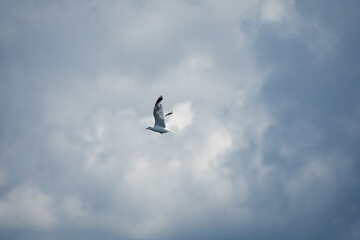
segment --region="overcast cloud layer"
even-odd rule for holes
[[[337,1],[294,1],[290,0],[220,1],[13,1],[0,1],[0,239],[360,239],[360,53],[359,2],[355,0]],[[165,111],[174,110],[168,125],[175,133],[161,135],[144,129],[153,122],[152,109],[158,96],[163,94]]]

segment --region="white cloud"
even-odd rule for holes
[[[238,145],[234,139],[241,134],[243,142],[257,134],[260,139],[267,127],[261,127],[262,118],[254,121],[260,108],[255,108],[249,112],[248,106],[255,106],[258,101],[257,96],[264,76],[255,67],[251,49],[244,45],[237,45],[236,32],[238,19],[255,5],[244,2],[236,3],[236,8],[214,2],[204,8],[178,3],[182,7],[178,11],[170,4],[134,10],[145,13],[135,21],[126,25],[115,26],[111,20],[118,22],[116,9],[99,8],[100,27],[107,26],[110,32],[99,43],[113,43],[113,39],[121,40],[115,45],[110,46],[120,53],[135,50],[142,57],[147,57],[148,51],[138,51],[148,46],[151,53],[152,45],[174,40],[170,33],[181,31],[185,35],[180,42],[183,52],[152,75],[148,76],[135,70],[127,71],[126,63],[118,69],[112,66],[97,70],[99,74],[68,76],[61,80],[61,84],[45,85],[41,98],[44,104],[42,123],[46,125],[46,152],[59,175],[48,183],[59,188],[54,200],[61,204],[56,209],[58,226],[67,226],[68,222],[76,226],[102,227],[130,237],[143,238],[161,236],[190,227],[194,224],[205,224],[223,211],[236,208],[230,205],[237,200],[231,178],[235,173],[227,166],[229,156]],[[239,51],[244,50],[247,54],[243,56],[234,53],[234,58],[245,64],[230,74],[222,68],[223,64],[217,55],[218,46],[200,47],[193,42],[203,42],[202,36],[192,38],[198,28],[191,29],[194,19],[199,26],[209,20],[215,23],[218,19],[225,19],[212,26],[208,25],[205,31],[212,35],[213,30],[230,30],[231,43]],[[146,121],[153,121],[151,115],[154,102],[161,93],[164,97],[164,110],[173,110],[175,114],[170,117],[169,128],[174,130],[175,134],[160,135],[145,131]],[[234,124],[239,124],[236,119],[229,119],[223,112],[232,109],[231,114],[237,114],[236,109],[239,105],[243,114],[249,115],[241,121],[248,122],[243,134],[238,131],[241,127],[230,129]],[[233,102],[240,88],[243,92],[243,105]],[[164,65],[156,56],[151,56],[151,61]],[[120,57],[120,63],[129,61],[128,55]],[[172,53],[158,49],[168,59]],[[71,29],[83,26],[81,22],[76,24]],[[241,183],[244,190],[249,186],[245,183]],[[110,12],[110,17],[101,15]],[[247,212],[243,207],[239,212]],[[246,199],[243,193],[241,200]]]
[[[292,1],[282,0],[266,0],[263,5],[262,8],[261,18],[264,22],[268,22],[273,23],[271,22],[280,23],[286,21],[289,16],[287,16],[289,12],[289,7],[286,5],[292,5],[295,3],[291,0]]]
[[[63,200],[63,206],[66,213],[71,216],[75,217],[79,217],[86,216],[86,212],[83,209],[82,204],[78,197],[74,196],[70,196],[72,197],[68,197]]]
[[[171,129],[182,131],[192,123],[194,114],[191,109],[191,102],[183,102],[185,103],[181,103],[174,106],[173,111],[173,112],[177,113],[170,116],[171,120],[170,122],[169,120],[168,128]]]
[[[57,224],[57,219],[54,210],[54,205],[53,198],[37,188],[30,185],[23,185],[12,190],[0,199],[0,225],[3,227],[7,227],[15,229],[50,230]]]

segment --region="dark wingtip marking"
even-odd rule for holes
[[[163,98],[160,94],[160,96],[157,100],[155,104],[155,106],[159,104],[157,103],[160,103],[163,99]]]
[[[171,112],[168,113],[164,116],[172,115],[173,114],[172,110]]]

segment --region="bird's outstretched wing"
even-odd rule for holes
[[[161,102],[163,99],[163,97],[161,95],[157,100],[154,107],[153,113],[155,120],[155,126],[159,126],[165,128],[165,119],[163,110]]]
[[[172,111],[166,114],[165,115],[165,123],[167,126],[167,124],[169,120],[171,114],[172,116],[173,112]]]

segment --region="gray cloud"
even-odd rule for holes
[[[309,3],[275,0],[260,1],[231,1],[221,4],[214,1],[156,1],[151,3],[139,1],[117,1],[102,3],[96,1],[26,2],[2,2],[0,22],[0,78],[0,236],[5,239],[59,239],[68,238],[91,239],[203,239],[356,239],[359,235],[359,167],[357,146],[359,142],[358,59],[357,50],[359,31],[353,27],[358,17],[354,7],[339,3],[319,1]],[[152,106],[161,93],[164,97],[164,110],[175,110],[169,124],[175,134],[159,135],[144,130],[152,121]],[[342,18],[336,24],[331,16],[337,10]]]

